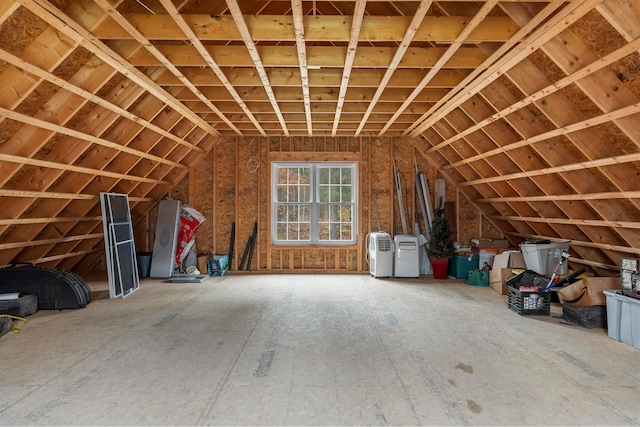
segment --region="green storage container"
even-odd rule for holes
[[[451,259],[449,265],[449,275],[458,279],[466,279],[469,271],[479,268],[479,256],[477,255],[472,256],[464,255],[455,255]]]

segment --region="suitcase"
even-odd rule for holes
[[[0,293],[6,293],[17,292],[23,294],[33,294],[38,297],[38,310],[55,310],[84,308],[91,300],[91,291],[87,283],[78,275],[66,270],[35,266],[30,263],[21,263],[0,269]]]

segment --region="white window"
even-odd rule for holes
[[[272,242],[276,244],[353,244],[357,242],[356,224],[357,176],[355,163],[334,162],[330,163],[311,163],[273,162],[272,169]]]

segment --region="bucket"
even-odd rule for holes
[[[140,252],[142,253],[137,253],[138,267],[139,278],[146,278],[150,277],[152,253],[148,252]]]

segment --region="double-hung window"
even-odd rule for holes
[[[306,162],[273,162],[272,167],[272,243],[277,244],[357,244],[356,222],[357,180],[357,169],[355,163],[325,162],[312,163]]]

